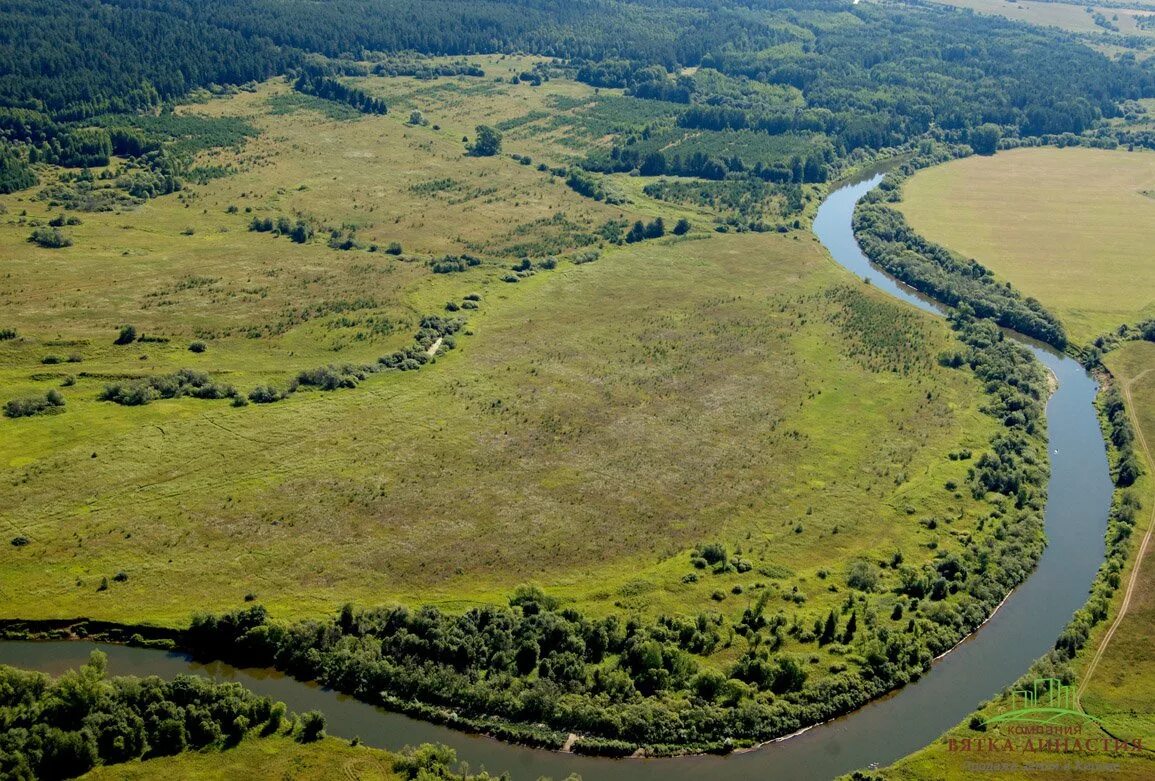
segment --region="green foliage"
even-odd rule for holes
[[[476,157],[495,156],[501,152],[503,137],[502,133],[491,126],[485,125],[477,125],[475,132],[475,138],[467,147],[468,154]]]
[[[57,228],[52,227],[34,229],[29,237],[29,241],[43,248],[57,249],[67,247],[72,245],[72,239]]]
[[[113,341],[115,345],[127,345],[137,340],[137,332],[136,327],[130,324],[126,324],[120,328],[117,338]]]
[[[22,157],[12,148],[4,143],[0,148],[0,194],[13,193],[33,186],[38,183],[38,178]]]
[[[61,393],[55,389],[51,389],[43,396],[34,396],[10,400],[4,404],[4,416],[11,418],[26,417],[43,414],[57,414],[63,411],[65,401]]]
[[[133,381],[107,384],[98,396],[100,400],[109,401],[126,406],[140,406],[156,399],[168,399],[186,396],[203,399],[223,399],[237,396],[237,390],[229,385],[219,384],[213,381],[208,374],[190,369],[182,369],[172,374],[152,376]]]
[[[984,123],[971,131],[969,142],[976,153],[982,155],[993,155],[997,149],[1002,132],[1000,126],[990,123]]]
[[[384,115],[388,113],[388,107],[384,100],[370,96],[362,90],[347,85],[314,69],[307,69],[293,83],[294,89],[301,93],[345,104],[363,113]]]
[[[99,764],[110,765],[152,757],[176,754],[189,749],[226,748],[247,731],[247,725],[265,722],[273,710],[268,699],[256,696],[236,683],[214,683],[202,677],[181,675],[167,682],[157,678],[105,678],[106,656],[95,650],[88,664],[55,678],[0,665],[0,723],[5,724],[5,739],[0,749],[0,777],[59,779],[80,776]]]

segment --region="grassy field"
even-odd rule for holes
[[[991,508],[963,490],[968,464],[948,454],[985,448],[995,424],[978,410],[984,398],[970,375],[938,366],[934,356],[953,344],[945,324],[897,305],[843,275],[808,234],[718,234],[706,230],[617,248],[595,235],[606,220],[687,216],[707,228],[709,213],[646,198],[634,180],[618,179],[630,202],[618,207],[580,197],[557,178],[509,158],[513,152],[564,161],[578,138],[595,145],[592,91],[559,78],[535,88],[464,77],[431,81],[377,78],[361,82],[397,102],[390,116],[351,118],[274,83],[180,111],[245,118],[262,131],[242,147],[205,153],[200,162],[237,171],[134,209],[80,213],[68,249],[46,250],[26,241],[32,228],[60,211],[29,193],[2,198],[3,324],[20,336],[0,343],[1,400],[61,388],[64,414],[0,420],[0,525],[11,544],[0,547],[0,598],[9,617],[89,617],[182,626],[196,610],[226,610],[256,599],[281,618],[324,615],[346,602],[434,604],[451,611],[504,599],[516,585],[532,581],[590,614],[718,611],[736,618],[766,588],[805,624],[843,602],[843,571],[851,560],[888,561],[899,551],[912,567],[962,548]],[[105,383],[193,367],[246,392],[259,382],[284,387],[297,372],[330,363],[363,363],[410,343],[419,319],[478,293],[455,348],[416,372],[381,372],[352,389],[299,392],[282,402],[243,406],[186,397],[130,408],[97,399]],[[530,116],[564,97],[578,114],[553,142],[510,129],[504,157],[464,158],[461,138],[474,124]],[[362,243],[347,251],[246,230],[252,216],[306,216]],[[691,579],[691,549],[721,541],[752,570]],[[506,282],[512,260],[551,253],[561,257],[558,267]],[[462,273],[433,274],[427,260],[467,250],[483,260]],[[890,614],[894,571],[883,568],[873,610]],[[122,323],[171,341],[112,344]],[[429,127],[411,127],[402,95],[427,114]],[[577,265],[573,253],[599,248],[600,260]],[[42,363],[47,355],[73,356],[78,363]],[[402,243],[399,257],[368,249]],[[484,60],[487,70],[525,65]],[[817,675],[829,659],[813,654]]]
[[[1086,4],[1058,2],[1037,2],[1033,0],[935,0],[940,3],[985,14],[998,15],[1012,20],[1038,25],[1056,27],[1076,33],[1096,35],[1110,32],[1119,35],[1154,37],[1155,33],[1143,29],[1136,24],[1136,17],[1149,15],[1155,11],[1155,5],[1138,0],[1129,8],[1100,7]],[[1117,32],[1096,24],[1094,14],[1100,14],[1111,24],[1118,28]]]
[[[1062,321],[1075,343],[1086,343],[1121,324],[1155,316],[1155,276],[1150,273],[1150,249],[1155,238],[1155,153],[1074,149],[1041,148],[1006,151],[990,157],[974,157],[923,170],[906,182],[901,208],[913,228],[926,237],[977,260],[1027,294],[1037,298]]]
[[[179,755],[97,768],[81,777],[87,781],[124,781],[177,778],[210,781],[247,778],[288,779],[295,781],[319,781],[323,779],[344,778],[354,781],[392,781],[406,777],[394,772],[394,754],[363,746],[350,746],[346,741],[330,738],[314,743],[302,744],[289,737],[250,738],[225,751],[186,752]]]

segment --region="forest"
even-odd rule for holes
[[[0,9],[4,45],[0,49],[0,132],[18,147],[0,150],[0,189],[11,191],[32,181],[20,161],[30,157],[75,167],[103,165],[111,152],[132,153],[134,142],[108,137],[89,128],[98,117],[155,110],[195,89],[217,90],[294,72],[298,90],[352,104],[360,110],[382,114],[386,104],[338,81],[342,75],[396,71],[398,52],[445,55],[522,51],[554,56],[580,80],[595,86],[623,88],[635,99],[669,105],[668,119],[654,123],[640,138],[624,138],[611,157],[588,161],[590,170],[641,170],[643,175],[674,174],[716,179],[747,171],[774,182],[820,182],[853,151],[898,147],[930,134],[952,143],[988,144],[992,133],[1010,140],[1086,131],[1119,112],[1120,102],[1155,94],[1155,74],[1149,61],[1110,60],[1062,33],[934,7],[856,5],[820,0],[787,3],[586,0],[560,5],[542,0],[416,3],[411,0],[338,0],[328,3],[225,0],[64,0],[57,12],[46,16],[33,0],[16,0]],[[743,159],[723,151],[729,134],[738,131],[792,140],[805,151]],[[678,131],[706,131],[705,151],[662,153],[658,141],[680,138]]]

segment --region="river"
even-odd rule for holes
[[[357,736],[368,745],[393,749],[424,742],[440,742],[453,747],[472,770],[508,771],[516,781],[547,776],[560,780],[576,772],[586,781],[699,781],[704,778],[720,781],[757,778],[826,779],[874,764],[885,765],[926,745],[962,719],[979,704],[1022,675],[1051,646],[1074,611],[1081,607],[1104,553],[1104,536],[1112,492],[1104,443],[1092,404],[1097,386],[1077,362],[1046,347],[1022,340],[1055,375],[1059,384],[1047,407],[1051,471],[1045,522],[1048,544],[1037,568],[979,631],[937,662],[920,680],[849,715],[756,750],[727,756],[699,756],[657,759],[618,759],[592,758],[522,747],[433,725],[367,705],[335,692],[293,680],[272,671],[238,669],[222,663],[198,664],[182,654],[103,644],[112,674],[173,676],[189,672],[239,682],[298,711],[317,709],[326,714],[328,734],[349,738]],[[851,223],[854,206],[882,177],[877,175],[833,191],[820,207],[813,229],[837,263],[871,284],[923,310],[941,314],[941,308],[870,265],[854,240]],[[62,642],[0,642],[0,663],[57,673],[83,663],[96,643]]]

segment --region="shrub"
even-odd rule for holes
[[[0,341],[3,341],[15,339],[18,335],[16,330],[11,328],[4,328],[0,330]]]
[[[325,728],[326,724],[324,715],[321,712],[313,710],[302,714],[300,721],[301,726],[299,738],[300,742],[305,743],[314,742],[320,740],[325,737]]]
[[[4,407],[4,416],[11,418],[28,417],[41,414],[55,414],[62,411],[65,404],[64,396],[57,390],[52,388],[43,397],[27,397],[19,399],[9,400]]]
[[[257,386],[249,392],[248,399],[255,403],[262,404],[273,403],[282,400],[287,394],[281,392],[272,386]]]
[[[688,233],[692,226],[686,218],[680,218],[673,229],[673,234],[678,236]]]
[[[207,350],[207,345],[202,341],[195,341],[190,344],[188,348],[191,352],[199,354],[199,353],[203,353]]]
[[[860,559],[850,563],[847,570],[846,581],[849,587],[866,592],[874,591],[878,582],[878,576],[876,568],[872,563]]]
[[[64,248],[72,245],[72,239],[56,228],[39,228],[34,230],[29,237],[29,241],[43,248]]]
[[[126,345],[134,342],[137,338],[137,332],[134,326],[130,324],[121,327],[118,336],[114,342],[117,345]]]

